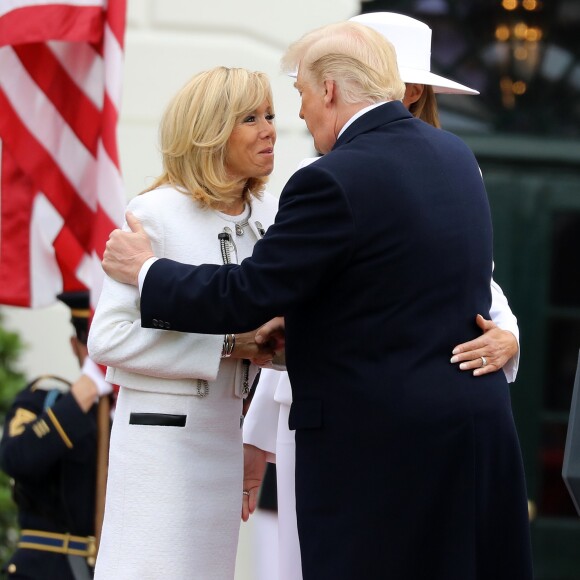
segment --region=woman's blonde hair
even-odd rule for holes
[[[255,110],[266,100],[273,109],[272,91],[267,76],[260,72],[252,72],[242,68],[217,67],[196,75],[178,92],[169,104],[163,115],[159,131],[163,171],[146,191],[168,184],[185,191],[204,206],[215,207],[231,201],[232,191],[239,186],[239,180],[228,176],[226,166],[227,144],[237,122],[246,115]],[[268,177],[248,178],[243,195],[244,201],[248,201],[250,196],[260,197]]]
[[[327,80],[332,80],[336,82],[343,100],[347,103],[375,103],[387,100],[401,100],[405,91],[405,86],[400,78],[394,47],[381,34],[366,26],[352,22],[343,22],[325,26],[308,33],[290,46],[282,60],[282,68],[287,71],[295,71],[300,68],[302,76],[317,83]]]
[[[430,85],[423,85],[423,91],[419,99],[410,105],[409,110],[412,115],[428,123],[437,128],[441,128],[441,123],[440,125],[437,103],[433,87]]]

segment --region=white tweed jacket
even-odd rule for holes
[[[235,394],[241,397],[242,360],[221,359],[223,335],[211,335],[180,333],[175,331],[142,328],[140,321],[140,299],[138,289],[106,277],[90,329],[88,344],[89,354],[94,361],[107,366],[107,380],[112,383],[140,390],[178,394],[197,394],[198,379],[209,381],[210,390],[220,374],[219,382],[234,383]],[[151,240],[155,256],[193,264],[210,263],[223,264],[218,235],[224,231],[225,222],[212,210],[203,209],[187,195],[171,187],[165,186],[137,196],[130,201],[127,208],[140,220]],[[267,228],[273,223],[278,204],[274,196],[264,192],[262,200],[253,200],[249,226],[259,240]],[[256,366],[250,365],[250,386],[258,370]],[[238,259],[232,251],[232,263]]]

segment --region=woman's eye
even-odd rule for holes
[[[268,121],[273,121],[275,118],[275,114],[268,114],[267,113],[266,118]]]
[[[255,116],[253,115],[251,115],[244,118],[243,122],[246,123],[250,123],[255,121]]]

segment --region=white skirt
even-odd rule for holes
[[[240,422],[242,400],[234,396],[232,390],[213,385],[207,397],[151,393],[121,387],[117,403],[111,438],[105,516],[95,574],[95,580],[141,580],[165,578],[176,580],[195,578],[206,580],[233,580],[240,522],[243,478],[243,460]],[[131,413],[145,413],[186,415],[185,426],[170,426],[130,424]]]

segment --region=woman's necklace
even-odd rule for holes
[[[232,216],[219,211],[217,212],[220,217],[233,224],[235,229],[236,236],[240,237],[244,235],[244,228],[249,225],[249,220],[251,216],[251,205],[248,203],[246,211],[242,212],[242,214],[246,213],[245,217],[237,221],[234,218],[237,216]]]
[[[248,216],[242,221],[238,222],[234,222],[236,234],[238,236],[243,236],[244,234],[244,227],[248,226],[250,214],[248,214]]]

